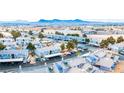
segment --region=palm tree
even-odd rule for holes
[[[75,46],[77,50],[78,41],[75,39],[71,40],[70,42],[74,43],[74,48]]]
[[[34,45],[31,43],[29,43],[27,47],[27,49],[31,51],[33,54],[35,49],[36,49]]]

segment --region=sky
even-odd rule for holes
[[[124,0],[0,0],[0,21],[7,21],[20,20],[37,21],[40,19],[79,19],[86,20],[109,21],[124,21]]]

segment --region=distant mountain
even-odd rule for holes
[[[87,21],[79,19],[69,20],[64,20],[56,19],[48,20],[44,19],[40,19],[39,21],[30,22],[25,20],[21,20],[11,21],[0,21],[0,25],[6,25],[4,26],[9,25],[29,25],[38,26],[36,25],[41,26],[75,26],[90,25],[104,25],[102,26],[107,25],[124,25],[124,22],[108,22],[94,21],[88,21],[90,20]]]
[[[71,20],[63,20],[57,19],[49,20],[41,19],[37,22],[46,23],[63,23],[61,22],[68,23],[76,23],[74,22],[83,23],[89,23],[89,21],[84,21],[79,19]]]

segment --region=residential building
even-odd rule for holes
[[[63,55],[59,52],[61,52],[60,44],[56,44],[56,45],[49,46],[41,48],[38,48],[35,50],[35,54],[40,57],[51,58],[52,57],[59,56]]]
[[[0,51],[0,62],[21,62],[26,63],[27,62],[28,54],[28,50],[4,50]]]
[[[59,35],[47,35],[47,37],[55,40],[59,40],[66,41],[73,40],[77,40],[78,42],[85,43],[85,38],[82,37],[72,36]]]
[[[25,48],[27,47],[27,45],[33,40],[29,37],[18,37],[16,40],[16,44]]]

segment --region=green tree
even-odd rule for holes
[[[16,39],[16,38],[21,36],[21,33],[16,31],[12,31],[11,33],[14,39]]]
[[[3,50],[7,47],[6,46],[0,43],[0,50]]]
[[[64,43],[63,43],[60,45],[61,51],[65,50],[66,47]]]
[[[67,36],[75,36],[79,37],[79,34],[67,34]]]
[[[75,43],[71,41],[68,41],[67,45],[66,46],[66,47],[69,51],[75,48]]]
[[[81,55],[81,53],[82,52],[78,51],[76,53],[77,56]]]
[[[42,27],[41,32],[44,32],[44,28],[43,29]]]
[[[58,32],[56,30],[55,34],[60,35],[64,35],[64,33]]]
[[[81,27],[78,27],[77,30],[82,30]]]
[[[117,38],[117,43],[120,43],[124,41],[124,38],[121,36]]]
[[[76,46],[78,43],[79,42],[75,39],[71,40],[71,42],[73,42]]]
[[[33,37],[30,38],[34,40],[35,40],[35,39],[34,35]]]
[[[109,44],[110,43],[106,40],[102,40],[100,44],[100,47],[103,48],[107,48]]]
[[[10,31],[8,30],[10,29],[6,29],[6,32]]]
[[[77,49],[78,41],[75,39],[71,40],[70,42],[74,43],[74,47],[76,47]]]
[[[88,43],[90,42],[90,39],[86,38],[85,37],[85,42]]]
[[[4,37],[2,33],[0,33],[0,38],[3,38]]]
[[[38,36],[38,37],[42,39],[43,37],[44,39],[44,37],[43,33],[40,32]]]
[[[35,48],[36,49],[34,45],[31,43],[29,43],[27,47],[27,49],[31,51],[32,52],[34,52]]]
[[[114,44],[116,41],[112,36],[110,37],[108,37],[107,40],[110,44]]]
[[[29,34],[29,35],[33,35],[33,33],[30,29]]]

